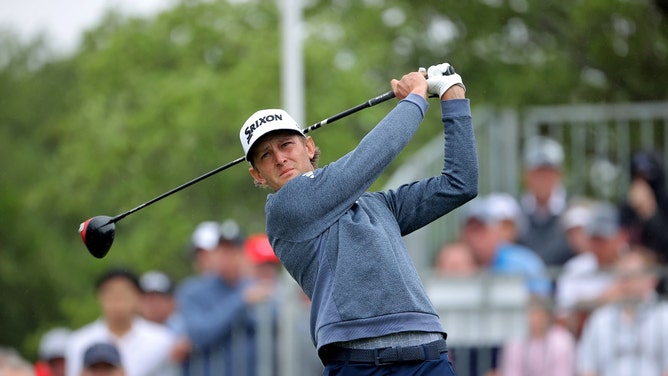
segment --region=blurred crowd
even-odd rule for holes
[[[646,151],[636,152],[631,160],[629,189],[622,202],[606,202],[586,197],[570,197],[564,186],[564,151],[557,141],[540,135],[525,143],[523,192],[518,198],[503,191],[477,197],[462,208],[459,237],[442,245],[434,260],[434,278],[476,278],[482,275],[520,275],[528,297],[526,307],[526,335],[486,347],[451,346],[450,357],[459,375],[508,376],[552,375],[645,375],[668,376],[668,307],[662,298],[665,291],[663,267],[668,257],[668,207],[662,154]],[[279,308],[282,286],[281,267],[264,233],[246,235],[237,221],[206,221],[194,226],[188,249],[193,275],[177,283],[163,271],[151,270],[138,274],[128,267],[111,267],[94,281],[100,312],[98,319],[78,329],[58,327],[44,333],[40,341],[38,362],[30,363],[11,347],[0,347],[0,376],[18,375],[51,376],[110,375],[147,376],[280,375]],[[321,374],[323,369],[311,343],[306,319],[297,324],[302,326],[297,375]],[[301,295],[302,311],[308,312],[308,299]],[[491,361],[479,362],[484,353]]]
[[[193,267],[192,275],[177,283],[164,271],[148,270],[141,274],[125,266],[111,266],[94,281],[100,315],[98,319],[80,328],[55,327],[42,335],[39,347],[39,360],[32,365],[12,347],[0,348],[0,375],[68,376],[119,375],[133,376],[278,375],[278,300],[281,295],[280,265],[265,234],[261,233],[246,235],[234,219],[221,222],[206,221],[197,225],[192,233],[187,251]],[[301,357],[302,368],[298,374],[322,374],[322,367],[314,351],[307,349]],[[271,364],[260,362],[258,352],[273,352]],[[312,348],[308,336],[299,343]],[[303,297],[303,304],[307,307],[309,302]],[[301,324],[307,329],[308,321]]]
[[[653,151],[639,151],[633,155],[629,168],[629,190],[621,202],[608,202],[586,197],[570,197],[564,186],[564,150],[556,140],[538,135],[525,143],[524,158],[523,191],[519,198],[500,191],[476,198],[463,207],[460,236],[440,249],[435,260],[435,276],[447,278],[468,277],[483,273],[495,275],[516,275],[524,277],[528,298],[526,336],[486,347],[451,348],[450,354],[458,375],[505,375],[514,376],[537,375],[668,375],[668,306],[664,301],[664,268],[668,254],[668,203],[666,196],[663,156]],[[480,362],[483,356],[492,360]]]

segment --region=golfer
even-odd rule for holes
[[[286,112],[277,109],[261,110],[252,115],[239,131],[245,156],[251,165],[249,171],[257,185],[272,189],[266,201],[266,230],[273,248],[283,265],[312,301],[310,325],[312,339],[325,366],[324,375],[369,375],[382,369],[397,375],[454,375],[447,355],[446,334],[428,297],[401,237],[434,221],[477,195],[478,164],[469,104],[461,78],[445,63],[429,67],[427,80],[421,72],[408,73],[399,80],[391,80],[392,89],[399,101],[395,108],[349,153],[323,168],[316,168],[319,151],[311,137],[305,137],[300,127]],[[400,186],[385,192],[366,191],[413,137],[428,108],[427,93],[439,95],[445,136],[444,165],[440,175]]]

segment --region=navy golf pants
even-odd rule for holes
[[[440,359],[422,361],[420,362],[414,362],[396,363],[388,365],[378,365],[362,363],[332,362],[326,364],[323,376],[410,376],[455,376],[447,351],[441,354]]]

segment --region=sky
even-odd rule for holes
[[[105,11],[111,8],[120,10],[126,14],[144,16],[154,14],[172,5],[174,1],[168,0],[0,0],[0,29],[5,29],[15,30],[25,41],[41,32],[45,32],[51,45],[61,51],[66,53],[75,49],[83,31],[96,25],[100,20]]]

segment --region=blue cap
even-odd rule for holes
[[[610,238],[617,234],[620,228],[620,219],[618,209],[612,203],[602,202],[596,204],[593,209],[592,215],[589,222],[585,228],[588,234],[593,237],[606,238]]]
[[[89,347],[84,354],[83,363],[84,369],[94,365],[104,363],[112,365],[116,367],[122,367],[121,359],[119,351],[113,344],[107,343],[96,343]]]

